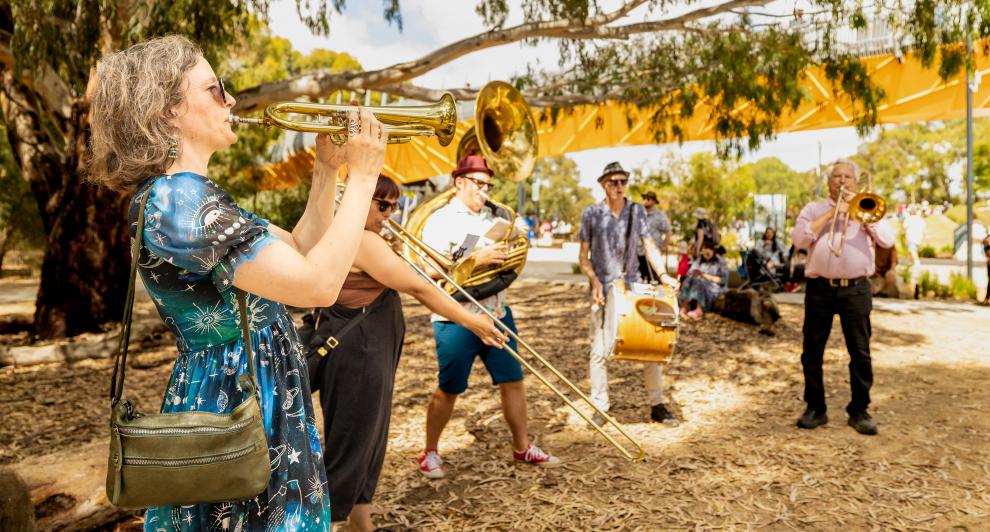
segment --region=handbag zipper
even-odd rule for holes
[[[236,432],[251,424],[254,421],[249,419],[237,423],[228,427],[216,427],[206,426],[183,428],[150,428],[128,427],[118,427],[119,434],[126,436],[149,436],[154,435],[158,436],[181,435],[217,434],[221,433]]]
[[[178,467],[194,465],[204,465],[235,460],[254,452],[257,444],[253,443],[245,447],[238,450],[211,456],[192,458],[168,459],[136,457],[124,457],[123,464],[126,466],[147,466]]]

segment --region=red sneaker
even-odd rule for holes
[[[559,458],[555,457],[544,451],[536,445],[530,444],[526,451],[520,452],[513,450],[513,455],[515,460],[544,467],[554,467],[560,465],[561,462]]]
[[[437,479],[445,477],[445,473],[442,467],[443,461],[435,450],[430,450],[418,459],[419,467],[419,471],[426,477],[432,479]]]

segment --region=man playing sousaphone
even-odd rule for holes
[[[609,285],[615,281],[639,282],[638,261],[636,251],[638,241],[642,243],[647,261],[664,285],[677,286],[677,280],[666,273],[660,251],[648,231],[645,212],[642,206],[626,199],[625,190],[629,175],[617,161],[606,166],[598,181],[605,190],[605,201],[588,206],[582,213],[580,232],[581,245],[579,255],[581,270],[589,280],[593,302],[591,316],[591,352],[590,359],[591,401],[604,413],[610,408],[606,362],[608,356],[604,328],[604,311],[605,295]],[[676,426],[678,421],[667,408],[663,400],[661,364],[645,364],[644,376],[651,407],[650,420]],[[600,425],[605,422],[597,412],[592,420]]]
[[[445,475],[438,449],[440,436],[450,418],[458,395],[465,391],[475,358],[480,357],[500,392],[503,413],[512,435],[514,460],[542,466],[555,466],[561,461],[529,442],[527,428],[527,410],[521,365],[507,350],[485,345],[472,331],[434,313],[432,318],[439,368],[439,383],[429,403],[426,422],[426,447],[419,461],[420,473],[429,478],[441,478]],[[479,251],[474,254],[475,270],[504,262],[509,257],[504,243],[495,243],[491,237],[494,227],[506,224],[498,219],[488,198],[493,173],[481,155],[467,155],[452,173],[456,193],[447,205],[434,212],[424,224],[423,240],[426,245],[455,259],[472,252],[465,243],[476,237]],[[496,293],[478,298],[478,302],[515,333],[512,311],[506,303],[506,291],[503,287]],[[481,311],[469,303],[464,308],[476,313]],[[521,230],[524,234],[526,229],[508,227],[508,231]],[[515,350],[515,339],[508,343]]]

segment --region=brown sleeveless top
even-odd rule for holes
[[[372,303],[387,287],[378,282],[365,272],[362,271],[358,272],[349,272],[341,289],[337,299],[336,304],[352,308],[358,308],[366,306]]]

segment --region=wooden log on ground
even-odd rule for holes
[[[760,332],[764,334],[773,335],[772,325],[781,318],[775,301],[769,293],[762,292],[751,289],[730,289],[717,299],[714,304],[714,311],[731,319],[745,323],[756,324],[760,326]]]
[[[28,488],[20,478],[12,470],[0,469],[0,530],[7,532],[31,532],[35,531],[34,522],[34,513]]]
[[[30,502],[37,530],[90,530],[114,523],[136,511],[115,507],[106,499],[105,490],[108,444],[105,440],[67,449],[58,453],[28,459],[11,466],[12,471],[20,476],[30,495]]]
[[[18,314],[8,314],[0,315],[0,334],[12,334],[24,331],[30,330],[33,323],[33,316],[25,314]]]
[[[48,363],[70,363],[86,359],[107,358],[114,356],[117,346],[120,328],[104,333],[80,335],[69,339],[48,344],[5,347],[0,347],[0,367],[9,366],[20,367]],[[133,324],[131,345],[146,347],[174,342],[174,337],[166,326],[159,320],[144,320]]]

